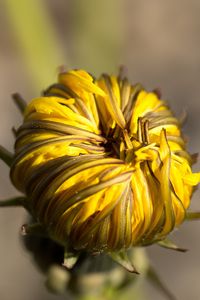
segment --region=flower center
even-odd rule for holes
[[[133,162],[135,157],[135,151],[142,147],[147,145],[150,143],[149,136],[148,128],[149,126],[149,122],[147,118],[142,117],[138,119],[138,126],[137,133],[135,134],[130,134],[127,129],[122,129],[118,127],[117,126],[114,132],[110,132],[105,138],[106,138],[106,142],[104,145],[105,151],[107,154],[109,156],[120,159],[126,162],[127,163]]]

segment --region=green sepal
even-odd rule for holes
[[[6,164],[10,167],[12,163],[13,159],[13,156],[11,152],[10,152],[2,146],[0,144],[0,159],[6,163],[4,164]]]
[[[179,122],[181,126],[182,126],[187,122],[188,114],[186,110],[184,110],[186,109],[182,110],[181,115],[179,117]]]
[[[38,236],[47,237],[48,235],[46,231],[43,226],[39,223],[34,223],[32,224],[26,224],[22,225],[21,230],[21,234],[24,235],[33,235]]]
[[[25,206],[26,200],[26,198],[24,197],[15,197],[10,199],[4,200],[0,200],[0,207],[5,207],[20,206]]]
[[[78,259],[80,255],[78,252],[74,252],[70,251],[67,249],[65,249],[64,255],[64,259],[63,266],[67,268],[68,269],[72,269],[78,260]]]
[[[186,215],[185,220],[190,221],[196,220],[200,220],[200,212],[187,212]]]
[[[154,286],[158,289],[170,300],[176,300],[175,296],[173,295],[169,289],[168,289],[160,278],[160,277],[156,272],[150,265],[149,267],[146,274],[147,278],[151,281]]]
[[[185,252],[188,250],[186,249],[178,247],[175,243],[174,244],[171,240],[167,239],[165,239],[160,241],[156,244],[158,244],[160,246],[168,249],[177,251],[181,252]]]
[[[25,101],[21,96],[20,94],[16,93],[15,92],[12,96],[13,99],[20,112],[23,114],[27,105]]]
[[[17,136],[17,129],[15,127],[11,127],[13,128],[11,129],[15,139]]]
[[[135,268],[133,264],[129,258],[126,251],[124,250],[117,252],[110,252],[108,255],[116,262],[122,266],[128,271],[132,273],[134,273],[139,274],[139,273]]]

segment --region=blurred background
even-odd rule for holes
[[[200,126],[200,82],[200,0],[150,0],[112,0],[108,1],[78,0],[0,0],[0,101],[1,105],[0,114],[0,143],[12,151],[14,139],[11,130],[13,125],[18,126],[22,120],[11,99],[11,93],[20,92],[27,101],[39,95],[40,91],[55,81],[58,67],[64,65],[68,68],[83,68],[96,76],[103,72],[117,72],[119,66],[124,65],[127,69],[127,74],[132,83],[140,82],[148,89],[160,88],[164,99],[168,101],[179,117],[185,109],[188,114],[188,119],[184,128],[185,134],[189,136],[189,149],[192,153],[200,150],[199,130]],[[1,208],[0,216],[0,300],[43,300],[64,299],[64,296],[54,296],[48,293],[44,285],[44,277],[33,263],[31,256],[24,249],[19,236],[20,227],[26,220],[26,214],[22,208]],[[156,246],[149,247],[147,250],[150,261],[172,292],[181,300],[199,299],[200,291],[200,262],[199,258],[200,248],[200,222],[190,222],[182,225],[180,229],[173,233],[173,238],[181,246],[190,250],[186,253],[178,253],[162,249]],[[17,194],[10,182],[8,168],[0,161],[0,199],[8,198]],[[145,300],[159,299],[164,300],[164,296],[154,289],[149,283],[145,282],[144,288]],[[200,210],[200,194],[198,190],[193,197],[192,208]],[[197,171],[200,167],[199,162],[193,167]]]

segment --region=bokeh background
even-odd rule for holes
[[[198,152],[200,148],[199,130],[200,126],[200,86],[199,82],[200,74],[200,1],[196,0],[139,0],[100,0],[0,0],[0,118],[0,143],[12,151],[14,140],[11,131],[12,125],[19,126],[21,118],[12,101],[10,95],[18,90],[28,101],[33,97],[38,96],[41,90],[56,80],[57,67],[63,65],[69,68],[84,68],[97,76],[102,72],[117,72],[119,65],[123,64],[127,69],[128,76],[132,82],[141,82],[148,89],[160,88],[164,99],[167,99],[178,116],[186,109],[188,114],[188,119],[184,128],[185,134],[189,136],[189,148],[191,152]],[[31,256],[24,250],[19,235],[20,227],[26,220],[26,214],[22,208],[6,208],[0,210],[0,300],[43,300],[64,299],[64,296],[54,296],[48,293],[44,285],[44,276],[40,274],[33,262]],[[156,246],[149,247],[147,251],[152,264],[170,289],[174,292],[178,300],[199,299],[200,291],[200,261],[199,257],[200,249],[200,222],[192,222],[182,225],[180,230],[173,233],[173,237],[180,246],[188,248],[188,252],[183,254],[161,249]],[[0,161],[0,198],[4,199],[17,194],[10,182],[8,168]],[[154,289],[147,281],[144,286],[145,300],[159,299],[164,300],[164,296]],[[200,194],[197,190],[193,198],[192,208],[200,210]],[[194,169],[198,170],[200,166],[198,162]]]

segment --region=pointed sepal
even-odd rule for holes
[[[159,241],[157,244],[160,246],[168,249],[177,251],[182,252],[186,252],[187,250],[188,249],[181,248],[175,244],[175,243],[168,239],[166,239]]]
[[[128,271],[132,273],[134,273],[139,274],[139,273],[135,268],[133,264],[128,256],[127,252],[124,250],[116,252],[110,252],[109,255],[113,260],[122,266]]]
[[[33,235],[38,236],[47,237],[48,235],[46,231],[43,226],[39,223],[35,223],[33,224],[26,224],[22,225],[21,230],[21,234],[24,235]]]
[[[15,139],[17,136],[17,129],[14,127],[12,127],[12,132]]]
[[[24,197],[15,197],[10,199],[4,200],[0,200],[0,207],[10,207],[14,206],[12,207],[21,206],[25,206],[26,200],[26,198]]]
[[[190,221],[196,220],[200,220],[200,212],[187,212],[186,215],[185,220]]]
[[[12,153],[11,153],[6,149],[2,146],[0,146],[0,159],[6,164],[10,167],[12,163],[13,159],[13,157]]]
[[[20,112],[23,114],[27,105],[25,101],[20,94],[16,93],[15,92],[12,96],[13,99]]]

